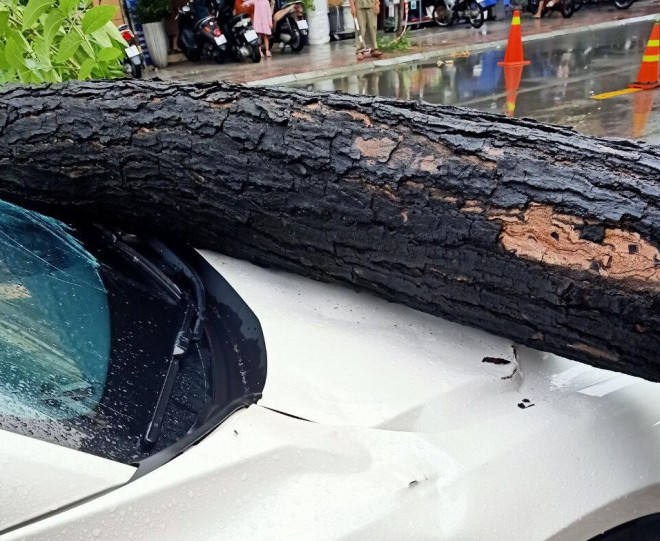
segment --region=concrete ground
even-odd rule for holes
[[[532,62],[524,68],[516,95],[508,94],[503,69],[496,64],[503,59],[504,48],[493,48],[473,53],[466,57],[444,58],[447,62],[440,67],[434,62],[420,62],[359,74],[353,74],[294,85],[321,91],[340,91],[426,101],[433,103],[465,106],[485,111],[507,113],[507,102],[516,104],[508,111],[517,117],[528,117],[543,121],[572,127],[581,132],[598,136],[643,139],[655,144],[660,144],[660,89],[629,94],[616,95],[606,99],[593,99],[598,95],[624,89],[634,81],[653,22],[645,21],[612,28],[535,41],[524,46],[525,58]]]
[[[298,54],[287,52],[274,52],[273,57],[256,64],[241,62],[224,64],[183,62],[158,71],[155,75],[163,79],[198,81],[223,80],[240,83],[263,84],[291,84],[316,78],[362,72],[412,61],[420,61],[466,50],[474,51],[505,45],[511,20],[508,16],[500,20],[487,22],[478,31],[463,23],[447,29],[431,26],[411,33],[413,48],[403,53],[391,53],[376,61],[366,60],[358,64],[355,59],[353,40],[340,41],[327,45],[308,47]],[[593,32],[638,20],[649,20],[660,15],[660,0],[644,0],[635,3],[630,9],[623,11],[616,10],[610,3],[584,8],[570,19],[564,19],[557,13],[540,20],[533,20],[530,14],[523,14],[522,29],[525,42],[588,31]]]

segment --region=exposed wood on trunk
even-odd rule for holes
[[[37,88],[6,88],[0,91],[0,196],[33,207],[54,209],[72,217],[81,215],[190,240],[193,244],[319,279],[355,285],[385,297],[449,319],[479,327],[522,343],[603,367],[660,381],[660,150],[647,144],[587,137],[564,128],[467,110],[384,99],[213,84],[198,85],[127,81],[89,83]]]

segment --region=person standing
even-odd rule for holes
[[[254,6],[254,14],[252,18],[253,28],[259,35],[264,46],[266,57],[271,57],[271,53],[269,43],[269,39],[272,33],[272,15],[270,1],[268,0],[247,0],[243,2],[243,6]]]
[[[358,61],[363,60],[364,56],[362,51],[364,48],[371,49],[371,54],[374,58],[382,56],[382,52],[377,47],[377,16],[380,11],[380,0],[350,0],[351,15],[357,20],[360,31],[356,31],[356,57]],[[364,46],[361,42],[360,35],[361,33],[364,40]]]
[[[165,27],[168,38],[168,54],[180,53],[181,52],[178,48],[178,23],[177,19],[180,8],[181,8],[187,4],[187,0],[170,0],[170,4],[171,10],[168,18],[165,19]]]
[[[553,7],[555,3],[555,0],[540,0],[539,5],[537,11],[534,16],[535,19],[540,19],[542,16],[544,8],[545,8],[549,9]]]

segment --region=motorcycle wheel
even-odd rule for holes
[[[532,0],[528,1],[525,7],[526,11],[533,15],[537,12],[539,4],[539,0]]]
[[[303,49],[304,45],[304,41],[302,36],[299,30],[292,26],[292,35],[291,39],[288,44],[291,48],[293,52],[298,53]]]
[[[433,19],[439,26],[443,27],[447,27],[453,25],[453,12],[450,8],[445,5],[444,1],[441,0],[435,7],[433,13]]]
[[[627,9],[633,4],[634,0],[615,0],[614,3],[615,7],[622,10]]]
[[[561,0],[560,9],[561,14],[565,18],[571,18],[575,11],[574,0]]]
[[[466,16],[470,25],[475,29],[479,28],[483,25],[484,21],[484,12],[482,7],[474,0],[467,2]]]
[[[250,48],[250,59],[251,59],[253,63],[259,63],[261,60],[261,54],[260,50],[259,45],[255,45],[253,46],[249,46]]]
[[[142,77],[142,65],[136,65],[131,62],[131,74],[133,78],[137,79],[141,79]]]
[[[180,51],[182,51],[185,57],[190,61],[195,62],[199,61],[201,56],[199,50],[192,52],[186,45],[181,36],[181,29],[180,31],[179,37],[177,41],[177,45]]]

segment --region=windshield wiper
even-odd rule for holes
[[[196,319],[192,329],[192,338],[195,342],[201,338],[202,328],[206,306],[206,293],[202,281],[194,270],[182,260],[170,249],[162,241],[152,238],[147,238],[147,244],[154,250],[170,265],[182,273],[191,284],[195,299]]]
[[[143,443],[150,446],[155,444],[159,437],[166,408],[173,388],[174,382],[179,370],[181,360],[185,355],[192,340],[193,319],[195,316],[195,310],[190,303],[187,307],[181,327],[177,335],[173,350],[170,358],[166,375],[158,397],[154,411],[151,417],[145,434],[143,438]]]
[[[154,250],[172,267],[181,273],[191,284],[195,302],[187,305],[183,321],[177,336],[164,381],[153,413],[143,439],[144,445],[153,446],[159,438],[165,412],[171,395],[175,379],[180,367],[181,361],[184,357],[191,343],[199,341],[202,335],[204,318],[206,307],[206,293],[202,282],[196,272],[191,268],[161,241],[154,239],[148,239],[148,245]]]
[[[206,296],[203,284],[196,272],[192,269],[162,242],[150,238],[147,244],[161,256],[169,266],[182,274],[191,284],[191,292],[195,302],[190,302],[188,291],[183,292],[171,278],[147,258],[124,242],[120,236],[100,226],[97,226],[105,240],[144,272],[154,279],[179,303],[187,301],[184,315],[181,326],[177,334],[172,352],[169,359],[167,371],[153,412],[142,440],[145,445],[152,446],[158,441],[165,413],[182,360],[185,356],[191,343],[201,340],[206,304]]]
[[[132,263],[138,267],[141,271],[147,274],[161,285],[165,290],[177,303],[181,301],[183,295],[179,287],[172,280],[147,258],[135,250],[123,241],[119,235],[114,233],[99,225],[94,226],[100,231],[101,235],[106,242]]]

